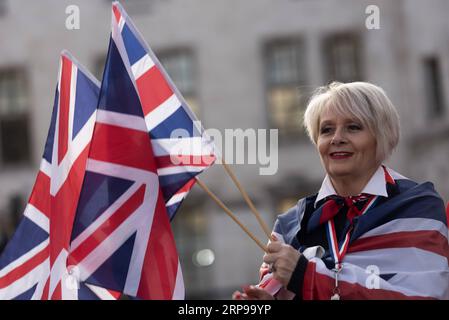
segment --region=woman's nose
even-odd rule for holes
[[[334,135],[331,140],[331,144],[337,145],[342,144],[346,142],[346,139],[345,139],[343,130],[339,128],[338,127],[335,131]]]

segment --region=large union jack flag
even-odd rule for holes
[[[194,117],[154,56],[138,34],[130,19],[118,4],[113,3],[112,32],[99,101],[96,124],[88,160],[86,175],[74,226],[68,264],[78,270],[80,282],[119,291],[131,296],[146,299],[179,299],[184,297],[184,285],[175,243],[169,221],[193,184],[195,176],[211,164],[215,158],[212,144],[202,128],[196,123]]]
[[[69,298],[66,286],[61,286],[61,278],[68,280],[65,264],[72,226],[78,199],[81,189],[87,157],[95,121],[99,90],[99,82],[79,65],[68,52],[62,52],[59,73],[49,132],[39,172],[21,222],[12,239],[8,244],[0,259],[0,299],[46,299],[50,297]],[[116,298],[118,294],[89,285],[82,284],[76,292],[78,297],[87,299],[104,298]],[[56,274],[51,278],[56,280],[50,281],[50,269]]]
[[[215,161],[217,152],[213,143],[197,119],[153,52],[143,38],[130,18],[118,2],[114,2],[112,6],[113,11],[112,24],[112,35],[110,51],[120,56],[130,80],[130,90],[135,91],[137,100],[141,107],[145,121],[146,129],[150,135],[162,192],[170,219],[173,218],[180,204],[194,184],[194,177]]]

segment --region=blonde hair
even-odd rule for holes
[[[383,89],[373,84],[365,82],[356,82],[348,83],[332,82],[330,85],[318,88],[311,98],[306,109],[304,116],[304,125],[311,140],[316,145],[319,133],[320,115],[330,107],[339,114],[346,116],[351,115],[369,129],[375,138],[377,143],[376,157],[378,161],[383,161],[390,156],[392,152],[399,142],[400,131],[399,116],[396,109],[385,93]]]

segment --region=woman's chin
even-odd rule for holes
[[[345,177],[354,173],[354,171],[352,168],[345,166],[334,166],[330,168],[329,169],[328,174],[332,177],[334,178]]]

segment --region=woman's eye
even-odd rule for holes
[[[326,134],[330,132],[331,130],[331,128],[329,127],[325,127],[321,129],[320,132],[322,134]]]
[[[362,127],[361,126],[356,124],[353,124],[348,126],[349,130],[354,131],[358,131],[362,129]]]

